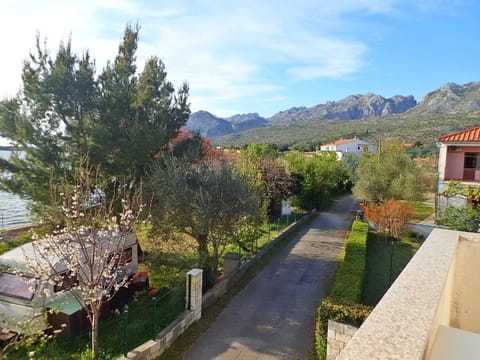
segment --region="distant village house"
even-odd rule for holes
[[[354,154],[359,155],[365,153],[373,153],[377,150],[375,146],[367,142],[355,137],[351,139],[341,139],[321,146],[320,151],[331,151],[336,153],[339,160],[341,160],[345,154]]]

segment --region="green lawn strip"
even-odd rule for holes
[[[318,310],[317,316],[315,336],[315,348],[318,359],[326,359],[326,354],[328,320],[331,319],[358,325],[362,323],[371,310],[370,308],[359,303],[361,299],[366,262],[366,258],[368,229],[368,223],[356,220],[352,224],[351,229],[347,236],[344,248],[343,257],[340,257],[335,281],[329,296],[323,300]]]
[[[425,219],[434,213],[434,206],[432,205],[417,201],[413,205],[413,209],[414,215],[412,219],[410,220],[413,222],[419,222]]]
[[[393,240],[381,233],[376,233],[372,232],[369,236],[367,244],[367,254],[363,296],[363,302],[368,305],[375,306],[385,293],[396,278],[401,272],[419,248],[420,244],[407,238],[402,238],[399,240]],[[390,280],[390,263],[391,255],[393,259],[392,268],[392,275]]]
[[[266,266],[274,259],[276,255],[284,249],[316,216],[313,216],[301,224],[294,230],[280,241],[265,255],[256,263],[249,268],[242,279],[228,292],[220,299],[211,306],[202,310],[202,318],[190,326],[167,350],[158,360],[179,360],[183,359],[183,355],[187,350],[202,334],[206,332],[216,319],[221,312],[238,293]]]
[[[109,314],[107,319],[103,320],[99,326],[99,335],[100,359],[114,359],[123,354],[125,341],[127,340],[127,349],[131,350],[152,338],[153,334],[152,330],[154,314],[155,316],[155,335],[173,321],[184,311],[185,284],[182,280],[176,287],[162,292],[155,301],[156,305],[154,312],[153,307],[153,300],[145,294],[136,301],[130,302],[126,320],[124,312],[118,315]],[[90,339],[89,330],[82,335],[71,338],[65,338],[59,337],[50,342],[42,349],[37,349],[35,358],[41,360],[83,359],[90,345]],[[11,359],[24,359],[29,350],[22,349],[12,355]],[[125,337],[124,329],[125,321],[127,325],[127,339]]]

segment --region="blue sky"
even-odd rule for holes
[[[126,24],[138,22],[141,26],[138,63],[141,68],[148,56],[159,56],[165,63],[169,79],[178,88],[184,80],[189,83],[191,111],[206,110],[219,116],[230,116],[237,113],[256,112],[266,117],[294,106],[311,106],[331,100],[339,100],[351,94],[371,92],[387,97],[398,94],[413,95],[418,101],[427,93],[449,82],[463,83],[480,80],[480,2],[475,0],[263,0],[220,1],[216,0],[85,0],[79,1],[57,0],[0,0],[0,30],[3,55],[0,59],[0,97],[13,96],[19,89],[22,62],[33,48],[37,30],[53,53],[61,40],[66,41],[71,34],[73,47],[78,54],[88,49],[97,62],[97,68],[101,69],[108,59],[114,58]]]

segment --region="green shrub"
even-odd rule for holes
[[[325,359],[326,353],[328,322],[329,319],[356,326],[360,326],[368,316],[372,310],[372,307],[363,304],[351,303],[328,297],[324,299],[318,309],[315,335],[316,345],[316,351],[319,359]]]
[[[345,256],[337,271],[336,279],[329,297],[347,302],[356,303],[361,301],[362,288],[366,261],[366,246],[368,231],[368,223],[357,220],[354,220],[351,230],[347,238],[345,249]]]
[[[336,279],[329,297],[325,298],[318,309],[315,335],[316,351],[319,359],[325,359],[326,353],[328,319],[331,319],[359,326],[370,312],[372,308],[365,305],[359,304],[361,300],[363,283],[366,261],[366,248],[368,232],[368,223],[357,220],[354,220],[351,230],[347,237],[345,248],[343,261],[340,262],[337,272]]]

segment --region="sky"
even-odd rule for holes
[[[474,0],[231,0],[81,0],[0,0],[0,32],[2,52],[0,59],[0,99],[14,96],[20,90],[22,64],[34,47],[37,32],[53,56],[61,41],[66,42],[71,37],[73,50],[81,56],[87,49],[96,61],[97,72],[110,60],[114,60],[127,23],[141,26],[137,58],[139,70],[150,56],[158,56],[165,64],[169,79],[178,89],[184,81],[189,84],[191,111],[205,110],[222,117],[253,112],[268,117],[292,107],[311,106],[329,101],[337,101],[349,95],[371,92],[387,97],[398,95],[412,95],[419,101],[426,94],[449,82],[460,84],[480,80],[480,1]]]

